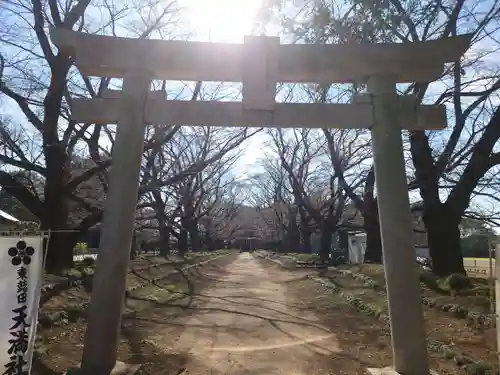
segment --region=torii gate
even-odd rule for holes
[[[445,63],[458,61],[469,46],[472,34],[425,42],[397,44],[296,45],[281,45],[278,37],[245,37],[245,44],[144,40],[93,35],[55,28],[51,34],[52,40],[59,49],[69,49],[74,56],[76,65],[85,75],[123,78],[123,90],[107,92],[107,98],[72,99],[72,116],[75,121],[102,124],[118,124],[104,218],[104,225],[97,264],[82,362],[84,374],[108,375],[115,364],[129,256],[143,147],[145,124],[162,124],[260,127],[371,128],[382,241],[395,371],[408,375],[429,375],[429,369],[419,283],[415,259],[412,227],[401,135],[401,130],[443,129],[446,125],[445,106],[417,106],[413,97],[397,97],[396,83],[435,81],[443,72]],[[350,104],[289,104],[275,102],[277,82],[310,83],[367,83],[369,95],[357,98]],[[166,100],[162,93],[149,92],[151,79],[174,80],[243,82],[243,102],[187,101]]]

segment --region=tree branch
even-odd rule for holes
[[[28,189],[21,183],[17,180],[10,174],[4,171],[0,171],[0,185],[7,193],[15,198],[22,204],[34,215],[40,220],[42,219],[43,209],[43,205],[36,195]]]

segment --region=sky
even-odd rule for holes
[[[213,0],[209,1],[191,0],[180,0],[182,5],[187,7],[186,15],[189,17],[187,21],[192,28],[195,31],[191,39],[193,40],[219,42],[243,43],[244,36],[251,33],[258,10],[262,4],[262,0]],[[250,139],[246,141],[243,147],[244,152],[237,165],[238,170],[237,174],[247,175],[257,171],[256,161],[262,155],[263,147],[267,137],[262,133],[254,136]],[[277,35],[277,30],[274,34],[272,31],[267,36],[272,36]]]

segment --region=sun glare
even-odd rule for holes
[[[254,24],[257,12],[263,0],[180,0],[186,8],[187,21],[196,34],[196,39],[217,42],[242,42],[244,36],[250,33]]]

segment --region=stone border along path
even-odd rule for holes
[[[462,319],[472,323],[476,327],[487,328],[496,326],[495,314],[488,314],[472,311],[458,304],[453,304],[449,303],[445,304],[440,304],[433,298],[421,296],[421,301],[423,305],[437,310],[458,319]],[[350,270],[341,270],[330,266],[326,270],[336,272],[342,275],[347,275],[356,280],[361,280],[366,286],[376,290],[385,289],[385,285],[380,285],[372,278],[362,273],[349,271]],[[291,269],[278,260],[257,254],[262,258],[272,261],[287,269]],[[296,267],[296,269],[307,268],[315,268],[313,267]],[[293,258],[286,256],[288,260]]]
[[[474,324],[475,327],[483,327],[481,328],[495,327],[496,323],[495,314],[487,314],[471,311],[469,309],[459,305],[450,303],[440,304],[433,298],[421,296],[422,302],[423,305],[437,310],[458,319],[465,320]],[[342,270],[334,269],[333,271],[345,276],[350,276],[356,280],[360,280],[367,286],[372,289],[377,290],[383,289],[384,285],[379,285],[376,281],[369,276],[362,273],[349,271],[350,270]]]
[[[43,296],[44,294],[53,292],[58,289],[64,290],[72,287],[82,285],[85,278],[93,276],[94,272],[85,272],[85,268],[94,270],[94,266],[85,266],[82,270],[78,270],[83,274],[80,276],[75,277],[69,276],[62,276],[66,278],[62,281],[51,283],[47,283],[42,286],[42,294],[41,298],[43,301]],[[173,262],[167,262],[163,263],[158,263],[136,268],[131,270],[135,272],[145,271],[146,270],[162,266],[176,264]]]
[[[433,352],[442,354],[444,359],[453,360],[457,366],[465,368],[467,374],[499,374],[498,370],[496,370],[496,366],[481,360],[477,361],[454,350],[450,346],[436,340],[427,340],[427,349]],[[350,305],[356,310],[381,321],[388,328],[380,334],[388,335],[390,321],[388,315],[382,314],[375,308],[368,303],[364,303],[361,298],[349,293],[342,291],[340,287],[325,279],[317,276],[310,275],[306,275],[306,277],[320,284],[327,289],[336,292]],[[259,253],[255,252],[253,253],[260,258],[274,263],[287,270],[291,270],[281,262],[277,260],[269,258]]]
[[[43,294],[54,292],[55,290],[60,288],[62,290],[76,286],[82,285],[85,278],[93,276],[94,272],[90,272],[91,273],[84,272],[84,268],[89,268],[94,271],[94,266],[85,266],[82,270],[78,270],[83,274],[77,277],[68,276],[64,276],[65,280],[57,282],[51,283],[47,283],[42,286],[42,293],[41,300],[43,300]],[[182,264],[182,261],[165,261],[167,262],[149,264],[141,267],[134,268],[130,268],[130,271],[139,272],[155,268],[159,268],[167,265],[171,265]]]
[[[62,311],[55,313],[45,313],[41,311],[39,312],[38,321],[38,327],[43,328],[48,328],[55,323],[53,322],[65,320],[75,322],[84,314],[90,302],[84,302],[69,309],[72,311]],[[197,267],[227,256],[231,255],[230,251],[229,253],[223,254],[195,264],[192,264],[180,269],[172,271],[155,279],[151,279],[144,283],[127,289],[127,294],[150,285],[168,278],[182,271],[185,271],[194,267]],[[92,274],[84,276],[81,280],[76,280],[79,282],[70,286],[80,285],[83,281],[84,277],[91,276]],[[140,270],[144,270],[155,267],[147,267],[145,268],[141,267]],[[162,263],[162,265],[173,265],[170,263]],[[73,320],[69,319],[73,317]],[[126,316],[125,312],[124,316]]]

